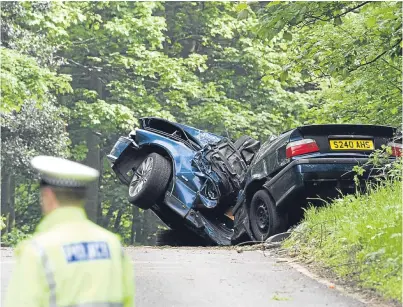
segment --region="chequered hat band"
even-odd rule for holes
[[[80,188],[88,186],[91,182],[85,181],[81,181],[72,179],[60,178],[56,178],[48,176],[42,174],[40,177],[42,181],[46,183],[47,184],[54,186],[70,188]]]

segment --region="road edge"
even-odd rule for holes
[[[322,277],[308,269],[307,267],[302,264],[297,262],[291,258],[285,257],[275,257],[278,262],[281,262],[286,264],[293,268],[293,269],[315,281],[326,286],[330,289],[335,290],[368,306],[375,307],[391,307],[396,305],[384,302],[380,302],[378,298],[368,298],[364,295],[360,293],[350,291],[345,288],[347,287],[342,286],[323,277]]]

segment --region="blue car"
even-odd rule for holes
[[[150,209],[168,226],[175,231],[184,235],[194,234],[198,238],[202,238],[205,245],[230,245],[233,232],[233,217],[231,209],[235,205],[238,194],[242,187],[248,166],[260,146],[259,142],[249,137],[244,136],[233,143],[230,139],[188,126],[158,118],[148,117],[140,119],[140,128],[133,131],[127,136],[120,137],[108,157],[112,164],[112,168],[122,183],[128,186],[128,198],[129,202],[143,209]]]

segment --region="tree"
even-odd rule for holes
[[[29,204],[40,202],[35,194],[38,188],[32,181],[28,169],[29,158],[39,153],[65,156],[92,166],[101,172],[100,180],[91,186],[87,212],[92,220],[120,234],[127,244],[147,244],[153,241],[156,229],[161,226],[152,214],[131,206],[126,199],[126,188],[120,184],[111,169],[106,157],[119,136],[125,135],[138,124],[137,117],[156,116],[188,124],[235,139],[245,133],[264,141],[270,136],[304,123],[345,122],[385,123],[395,125],[400,124],[401,96],[400,86],[401,80],[401,15],[399,3],[347,2],[277,2],[263,3],[199,2],[105,2],[2,2],[1,54],[2,58],[2,169],[2,205],[11,217],[15,215],[17,230],[32,231],[40,216]]]
[[[53,54],[52,48],[45,47],[46,37],[42,37],[44,41],[34,39],[29,45],[26,41],[35,37],[33,30],[29,30],[29,25],[47,12],[49,8],[46,4],[42,5],[33,3],[1,3],[2,30],[1,28],[2,45],[0,49],[1,61],[1,89],[2,95],[1,118],[1,133],[2,137],[1,158],[1,206],[2,212],[7,218],[7,227],[6,231],[10,231],[14,223],[16,204],[16,189],[31,179],[29,160],[35,155],[42,154],[67,155],[68,139],[65,129],[66,117],[63,109],[59,109],[54,106],[57,94],[71,91],[68,76],[56,74],[49,59]],[[40,62],[47,57],[46,65]]]
[[[401,61],[402,41],[401,37],[402,21],[402,11],[401,2],[368,2],[272,2],[259,12],[262,23],[256,30],[260,35],[269,39],[281,39],[288,43],[290,49],[289,58],[290,63],[289,70],[301,73],[306,80],[318,82],[321,89],[316,97],[317,102],[311,105],[307,118],[312,122],[353,122],[401,125]]]
[[[165,5],[168,38],[164,43],[165,50],[172,57],[181,58],[200,57],[204,59],[204,64],[195,72],[202,84],[197,96],[188,101],[186,113],[174,115],[182,120],[203,129],[208,129],[223,135],[229,134],[234,138],[246,133],[263,140],[267,137],[299,124],[298,115],[302,113],[311,98],[306,94],[305,83],[297,74],[290,74],[289,78],[284,78],[287,59],[283,45],[270,46],[267,40],[257,40],[251,30],[255,28],[260,21],[252,14],[247,18],[238,18],[242,5],[224,2],[217,3],[203,2],[172,2]]]

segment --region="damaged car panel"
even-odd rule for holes
[[[129,137],[120,137],[108,157],[112,164],[112,168],[122,183],[129,186],[129,201],[143,209],[152,209],[170,228],[180,228],[184,225],[189,229],[203,237],[211,244],[227,245],[231,244],[232,228],[232,222],[225,214],[235,203],[236,197],[242,185],[247,169],[247,165],[244,159],[229,139],[184,125],[157,118],[141,118],[140,123],[140,128],[130,133]],[[256,148],[256,141],[248,140],[237,145],[249,159]],[[157,171],[152,168],[157,164],[160,168],[161,177],[169,177],[169,180],[158,178]],[[152,192],[142,196],[142,190],[146,191],[153,183]],[[170,166],[166,165],[165,161],[169,161]]]
[[[108,156],[120,181],[128,186],[128,201],[141,208],[153,210],[165,224],[178,232],[194,233],[205,239],[206,244],[227,245],[249,240],[263,240],[286,229],[299,221],[308,202],[318,206],[324,203],[318,199],[330,199],[338,196],[338,191],[350,193],[355,191],[353,167],[359,164],[364,165],[373,151],[387,145],[392,146],[392,155],[401,156],[402,148],[401,139],[392,140],[397,130],[391,127],[368,125],[314,125],[298,127],[269,140],[262,145],[251,137],[244,136],[233,142],[229,139],[188,126],[157,118],[141,118],[140,128],[119,139]],[[365,188],[365,180],[369,180],[377,173],[367,171],[360,184]]]

